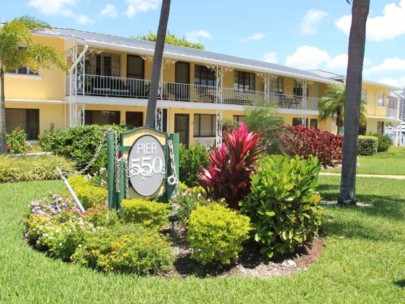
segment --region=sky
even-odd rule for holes
[[[348,41],[351,19],[351,5],[344,0],[216,0],[195,1],[191,0],[171,0],[171,8],[168,27],[169,31],[179,37],[184,37],[193,42],[201,43],[210,51],[285,65],[306,70],[321,69],[342,75],[346,75]],[[0,0],[0,22],[6,22],[25,14],[47,22],[54,27],[72,28],[126,37],[137,36],[157,31],[162,0]],[[367,26],[367,34],[363,78],[365,80],[385,83],[400,88],[405,87],[405,0],[370,0],[370,11]]]

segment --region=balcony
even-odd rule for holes
[[[273,106],[277,108],[296,110],[317,110],[319,99],[312,97],[307,97],[305,101],[302,97],[275,93],[271,93],[266,97],[263,91],[242,91],[232,88],[223,88],[221,93],[216,87],[199,85],[168,82],[163,82],[158,93],[158,99],[162,100],[207,103],[220,103],[234,105],[254,106],[269,105]],[[78,95],[85,96],[116,97],[143,99],[147,99],[149,95],[150,81],[130,78],[112,77],[85,74],[84,79],[84,86],[78,85]],[[67,90],[66,95],[69,96],[69,78],[67,78],[66,86]]]

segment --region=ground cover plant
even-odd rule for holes
[[[400,303],[404,296],[405,232],[403,228],[405,220],[405,194],[403,190],[404,181],[392,180],[358,178],[357,193],[359,200],[373,203],[374,208],[364,209],[353,208],[323,207],[326,214],[333,216],[333,222],[325,222],[322,227],[326,234],[325,248],[319,260],[306,271],[286,277],[259,279],[255,278],[221,276],[202,279],[194,276],[184,278],[142,277],[108,274],[104,275],[87,268],[72,265],[48,258],[44,254],[34,251],[24,243],[20,221],[26,211],[27,202],[47,195],[49,191],[54,193],[62,191],[63,185],[61,181],[47,181],[0,184],[0,204],[2,208],[0,215],[0,227],[3,232],[0,236],[0,284],[1,288],[0,303],[114,303],[133,302],[135,298],[138,303]],[[325,199],[336,199],[339,191],[339,177],[319,176],[319,190]]]

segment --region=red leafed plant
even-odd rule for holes
[[[286,154],[293,156],[298,155],[307,158],[311,155],[316,156],[324,166],[331,166],[333,167],[341,163],[342,159],[343,143],[343,137],[339,135],[336,135],[326,131],[322,131],[299,125],[300,126],[282,126],[288,132],[284,132],[280,139],[283,147]]]
[[[206,190],[208,197],[217,200],[224,198],[230,208],[236,210],[240,208],[238,204],[250,191],[251,180],[250,176],[254,171],[254,165],[263,149],[259,144],[260,136],[252,132],[249,133],[245,124],[241,123],[240,128],[224,133],[222,146],[216,149],[211,151],[209,156],[210,164],[208,168],[203,168],[198,177],[200,185]]]

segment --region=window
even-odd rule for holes
[[[215,115],[207,114],[195,114],[194,117],[194,137],[215,137],[216,135],[216,117]]]
[[[7,74],[8,73],[23,75],[38,75],[38,72],[34,72],[32,71],[27,67],[22,67],[12,70],[7,70]],[[27,48],[25,47],[18,47],[18,51],[23,51]]]
[[[384,92],[379,92],[378,95],[378,106],[384,106],[385,95]]]
[[[6,132],[9,133],[14,129],[18,127],[19,128],[24,130],[27,134],[27,140],[34,140],[38,139],[39,129],[39,109],[6,109]]]
[[[292,121],[292,125],[294,126],[303,125],[303,119],[301,118],[293,118]],[[306,119],[306,125],[308,125],[308,119]]]
[[[96,124],[100,125],[113,124],[120,124],[120,112],[118,111],[106,111],[90,110],[86,110],[85,113],[85,124],[87,125]]]
[[[144,79],[144,61],[140,56],[128,55],[127,58],[127,77],[130,78],[140,79]]]
[[[244,122],[246,118],[246,115],[233,115],[233,120],[239,124],[242,122]]]
[[[303,95],[303,90],[302,83],[300,81],[294,80],[293,95],[296,96],[302,97]],[[308,86],[307,89],[306,95],[308,96]]]
[[[383,134],[384,132],[384,122],[378,121],[377,124],[377,133],[379,134]]]
[[[284,93],[283,92],[283,82],[284,82],[282,77],[278,77],[272,80],[271,79],[270,86],[270,92],[280,94]]]
[[[97,55],[91,54],[88,59],[89,64],[88,69],[89,73],[93,75],[109,76],[120,77],[120,55],[110,54],[105,54],[99,54]]]
[[[235,71],[234,74],[234,91],[241,92],[254,92],[255,90],[255,74],[246,72]]]
[[[313,129],[318,129],[318,120],[316,119],[310,119],[310,128]]]
[[[363,100],[367,102],[367,92],[368,94],[367,89],[362,88],[361,97]]]
[[[216,85],[216,74],[214,70],[205,66],[197,65],[195,65],[194,74],[194,84],[198,85],[211,86],[215,87]]]

